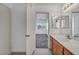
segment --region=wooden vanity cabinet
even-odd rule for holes
[[[53,54],[56,55],[62,55],[63,53],[63,49],[62,45],[58,43],[54,38],[53,41]]]
[[[57,42],[54,38],[50,36],[50,46],[51,52],[55,55],[62,55],[63,53],[63,48],[61,44]]]
[[[52,51],[55,56],[57,54],[56,49],[57,51],[57,43],[53,38],[53,45],[52,50],[54,51]]]
[[[74,55],[62,45],[56,40],[52,37],[50,35],[50,42],[51,52],[55,55]]]
[[[53,39],[50,35],[50,50],[53,51]]]

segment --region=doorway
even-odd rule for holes
[[[36,38],[36,48],[48,48],[48,25],[49,13],[45,12],[37,12],[36,15],[36,34],[35,32]]]

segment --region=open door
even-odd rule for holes
[[[25,34],[26,38],[26,53],[27,55],[31,55],[35,49],[35,25],[34,21],[35,23],[34,19],[35,21],[34,16],[34,9],[33,4],[27,3],[27,12],[26,17],[27,15],[26,22],[26,36]]]

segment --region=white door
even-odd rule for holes
[[[26,17],[27,15],[26,22],[26,54],[29,55],[27,54],[32,54],[35,49],[35,25],[34,21],[35,23],[34,19],[35,21],[34,16],[34,8],[32,4],[28,4],[27,2],[27,12]]]

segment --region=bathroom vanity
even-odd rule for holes
[[[79,55],[79,49],[78,44],[79,46],[79,40],[77,39],[69,39],[65,37],[62,35],[50,35],[50,42],[51,52],[55,55]]]
[[[62,45],[63,44],[59,42],[54,38],[50,36],[51,44],[51,52],[55,55],[72,55],[72,53]]]

